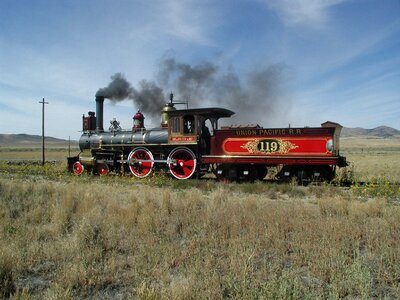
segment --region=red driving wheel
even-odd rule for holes
[[[186,147],[178,147],[171,152],[168,157],[168,163],[169,169],[171,173],[175,178],[180,179],[187,179],[191,177],[194,173],[196,169],[196,159],[195,155],[192,150]]]
[[[129,164],[129,168],[132,174],[137,177],[142,178],[146,177],[147,176],[151,173],[154,162],[153,161],[154,159],[152,154],[148,149],[143,147],[139,147],[131,151],[128,157]]]
[[[73,165],[73,173],[76,175],[80,175],[82,174],[84,170],[84,166],[78,161],[76,161]]]

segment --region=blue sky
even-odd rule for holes
[[[370,128],[385,125],[400,129],[400,0],[303,0],[183,1],[85,0],[0,0],[0,119],[2,123],[1,133],[18,133],[41,134],[41,106],[38,102],[43,98],[50,103],[46,107],[46,135],[62,138],[79,138],[82,114],[95,109],[94,95],[98,89],[107,86],[112,75],[120,72],[136,88],[141,80],[156,81],[162,60],[169,57],[180,63],[193,66],[209,63],[218,67],[219,80],[227,74],[233,74],[249,91],[251,74],[278,67],[278,73],[272,84],[266,84],[265,88],[274,90],[270,106],[245,101],[235,107],[223,106],[236,112],[236,121],[259,124],[266,127],[297,126],[318,126],[326,120],[336,121],[345,126]],[[106,100],[104,123],[116,116],[123,128],[130,128],[133,114],[139,109],[131,100],[113,104]],[[160,121],[156,118],[146,117],[146,127],[157,126]],[[211,99],[194,99],[209,106],[222,104]],[[172,83],[168,88],[177,93]]]

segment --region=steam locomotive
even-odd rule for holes
[[[129,172],[140,178],[148,177],[153,171],[163,171],[180,180],[212,173],[220,180],[262,180],[271,172],[277,180],[284,181],[296,180],[300,182],[319,181],[329,181],[333,179],[337,167],[343,167],[347,165],[345,157],[339,155],[339,138],[342,126],[334,122],[326,122],[315,128],[264,128],[257,125],[236,125],[219,127],[218,123],[221,118],[229,118],[235,113],[230,110],[218,107],[186,109],[176,109],[172,93],[169,101],[161,110],[161,127],[147,130],[144,125],[144,116],[139,110],[133,117],[133,126],[131,130],[122,130],[115,118],[107,132],[103,128],[103,113],[104,97],[96,96],[96,112],[89,112],[87,116],[83,115],[83,132],[79,141],[80,153],[76,156],[68,158],[68,168],[76,175],[82,174],[85,170],[103,176],[111,172],[124,173]]]

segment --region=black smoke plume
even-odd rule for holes
[[[285,66],[280,63],[268,65],[267,67],[256,69],[249,73],[242,79],[237,75],[233,68],[228,68],[224,70],[222,66],[208,62],[201,63],[193,66],[186,64],[177,62],[174,58],[166,58],[160,63],[160,67],[158,75],[158,83],[166,90],[172,90],[180,99],[189,100],[190,107],[219,106],[230,109],[236,112],[234,119],[235,122],[246,123],[264,123],[266,118],[270,118],[279,119],[285,112],[290,104],[287,98],[283,101],[284,97],[283,89]]]
[[[110,99],[114,101],[120,101],[129,98],[133,90],[130,83],[129,83],[121,73],[116,73],[115,75],[111,76],[111,81],[107,87],[102,88],[97,91],[96,96],[102,96],[102,97]]]
[[[143,80],[139,84],[139,89],[137,90],[133,89],[131,97],[138,106],[139,109],[143,112],[149,114],[153,116],[159,116],[161,112],[162,108],[168,101],[165,99],[169,99],[164,96],[163,89],[158,86],[155,82]]]
[[[283,87],[285,66],[281,64],[273,64],[264,68],[260,68],[249,73],[242,80],[232,68],[225,69],[218,65],[210,62],[205,62],[193,65],[178,62],[173,58],[167,57],[160,62],[156,81],[143,80],[139,82],[138,88],[134,88],[121,73],[113,75],[108,86],[99,90],[95,95],[104,97],[114,101],[121,101],[127,99],[132,99],[139,110],[154,117],[159,116],[162,106],[169,101],[169,92],[173,91],[176,100],[189,102],[189,107],[195,107],[218,106],[230,109],[236,112],[235,122],[246,123],[257,123],[273,125],[273,123],[265,120],[279,119],[288,107],[289,101],[283,101]]]
[[[172,58],[167,58],[160,63],[160,68],[158,78],[160,83],[163,87],[168,88],[178,93],[180,98],[185,100],[196,101],[203,99],[212,87],[218,71],[218,66],[209,62],[205,62],[194,66],[187,64],[175,62],[177,61]]]
[[[129,99],[133,100],[140,110],[143,112],[154,116],[159,114],[163,106],[166,102],[164,97],[163,90],[156,83],[144,80],[139,83],[139,89],[135,89],[126,79],[123,74],[117,73],[111,76],[111,81],[107,87],[102,88],[97,91],[96,96],[101,96],[115,102],[117,102]]]

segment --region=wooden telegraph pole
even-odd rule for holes
[[[38,102],[42,104],[42,165],[46,164],[45,163],[45,144],[44,127],[44,121],[45,109],[44,111],[45,104],[49,104],[47,101],[46,103],[44,98],[40,101]]]

